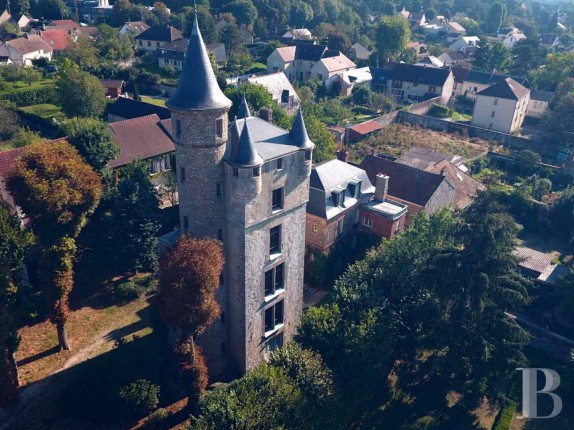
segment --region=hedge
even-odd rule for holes
[[[517,407],[516,403],[512,402],[505,407],[501,412],[498,418],[498,420],[493,427],[492,430],[509,430],[511,424]]]
[[[42,104],[53,104],[57,99],[56,86],[46,85],[48,86],[34,86],[27,88],[22,88],[10,91],[4,93],[0,93],[0,100],[4,100],[12,102],[18,107]]]

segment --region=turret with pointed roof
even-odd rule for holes
[[[238,114],[237,117],[241,119],[250,117],[251,115],[249,107],[246,100],[245,94],[243,94],[242,97],[241,103],[238,110]]]
[[[243,168],[248,168],[260,166],[263,164],[263,160],[256,150],[246,119],[244,119],[244,124],[242,132],[237,145],[236,151],[232,151],[231,155],[228,161],[232,166]],[[237,128],[236,123],[233,127]]]
[[[305,125],[301,108],[299,108],[297,113],[292,127],[290,132],[290,136],[293,141],[299,148],[304,149],[311,149],[315,146],[309,137]]]
[[[232,103],[223,93],[219,87],[198,25],[197,15],[195,15],[189,43],[179,84],[176,91],[166,104],[168,108],[179,110],[203,110],[229,108]]]

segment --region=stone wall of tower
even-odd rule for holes
[[[277,171],[275,159],[262,165],[259,190],[251,169],[239,169],[239,176],[233,176],[233,167],[225,166],[227,228],[225,245],[228,276],[229,341],[232,360],[238,370],[244,372],[254,367],[264,359],[266,342],[264,327],[265,310],[279,301],[284,300],[284,324],[281,329],[285,342],[292,338],[301,317],[303,301],[303,281],[305,238],[305,209],[309,191],[309,175],[300,173],[309,171],[310,161],[306,161],[303,150],[283,157],[283,168]],[[264,292],[265,272],[281,263],[285,263],[284,292],[272,298],[266,298]],[[281,224],[281,254],[271,258],[269,252],[270,229]],[[271,206],[273,189],[284,188],[283,210],[273,212]]]
[[[228,123],[227,116],[227,109],[217,109],[219,110],[183,111],[172,110],[172,135],[176,144],[176,163],[179,198],[180,231],[195,238],[209,238],[218,239],[218,230],[222,229],[225,236],[225,211],[223,161],[226,148]],[[216,295],[223,316],[216,320],[197,341],[202,348],[207,361],[210,375],[218,375],[224,371],[227,363],[227,333],[225,320],[227,308],[227,291],[224,283],[220,287]],[[222,120],[222,135],[217,137],[216,120]],[[217,182],[221,185],[219,196]]]

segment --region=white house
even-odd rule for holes
[[[183,37],[182,33],[177,28],[167,25],[152,26],[135,37],[136,45],[136,49],[140,51],[148,51],[155,52],[159,47],[172,42]]]
[[[472,124],[479,127],[486,128],[505,133],[512,133],[520,129],[527,112],[530,99],[530,90],[520,84],[511,78],[507,78],[487,88],[477,94],[473,113]]]
[[[292,85],[283,72],[272,73],[272,74],[248,77],[247,81],[252,84],[263,86],[272,97],[273,101],[289,113],[295,113],[300,105],[300,99]]]
[[[450,45],[449,49],[452,51],[463,49],[472,48],[470,47],[476,48],[480,47],[480,38],[476,36],[461,36],[455,41]]]
[[[372,52],[365,47],[359,43],[357,42],[358,43],[354,43],[351,47],[351,58],[355,60],[368,60]]]
[[[539,90],[533,90],[530,95],[530,99],[526,115],[531,117],[538,118],[542,117],[545,112],[547,111],[549,104],[552,100],[555,94],[554,92]]]
[[[507,36],[503,38],[502,42],[505,47],[510,50],[512,50],[517,43],[523,40],[526,40],[527,38],[524,34],[520,32],[516,29],[512,30]]]
[[[332,76],[340,72],[352,70],[356,68],[356,64],[339,51],[329,50],[323,45],[315,45],[302,43],[291,46],[276,48],[269,56],[267,60],[267,69],[269,73],[274,73],[279,71],[283,71],[290,81],[296,80],[305,82],[311,79],[317,79],[324,82]]]
[[[339,94],[347,96],[351,94],[353,87],[357,84],[365,83],[370,85],[372,81],[372,75],[369,67],[365,67],[356,69],[345,71],[332,76],[324,82],[327,88],[331,88],[337,82],[340,86]]]
[[[128,22],[121,26],[119,30],[120,36],[127,35],[133,35],[134,37],[142,33],[150,28],[148,24],[142,21],[135,21],[131,22]]]
[[[32,34],[26,34],[26,36],[8,41],[3,45],[8,54],[8,57],[13,64],[20,67],[27,67],[32,66],[32,60],[36,60],[41,58],[45,58],[50,62],[53,54],[53,50],[40,36]]]

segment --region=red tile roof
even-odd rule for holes
[[[58,27],[59,29],[70,30],[75,30],[81,27],[81,25],[70,19],[65,19],[67,20],[54,20],[46,27],[50,30],[50,27]]]
[[[351,127],[352,130],[360,134],[361,134],[365,135],[378,130],[382,128],[382,126],[378,123],[374,121],[370,121],[363,123],[355,125],[356,126]]]
[[[109,126],[116,142],[120,148],[120,155],[108,165],[113,168],[125,165],[135,160],[142,160],[154,157],[175,151],[175,145],[164,128],[169,125],[160,123],[160,118],[155,114],[112,123]]]
[[[17,159],[21,154],[25,148],[19,148],[0,152],[0,178],[6,178],[11,175],[15,166]]]
[[[55,51],[62,51],[67,49],[72,42],[68,34],[65,30],[57,30],[46,30],[40,32],[40,36],[45,42],[49,46]]]
[[[111,89],[121,88],[123,85],[124,81],[122,80],[100,80],[100,84],[105,88],[113,88]]]
[[[22,55],[41,50],[44,50],[44,52],[50,52],[54,49],[40,37],[36,35],[31,34],[26,37],[22,37],[5,42],[11,47],[17,51]]]

